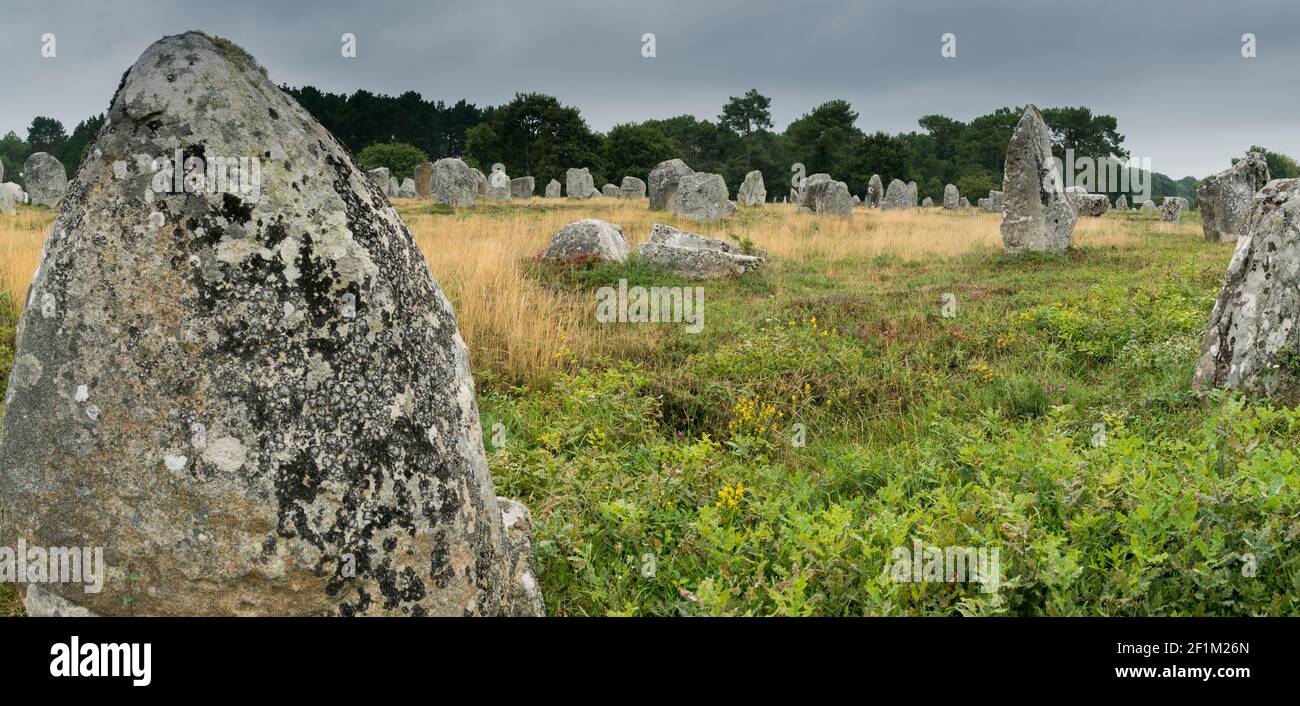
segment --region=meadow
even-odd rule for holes
[[[1177,226],[1158,223],[1154,213],[1127,212],[1080,220],[1068,255],[1009,257],[1000,250],[999,216],[973,210],[855,211],[850,220],[799,214],[791,204],[744,209],[726,222],[695,225],[629,201],[601,198],[586,202],[534,199],[453,210],[414,200],[394,200],[456,310],[471,355],[489,460],[499,495],[523,500],[534,513],[534,547],[549,615],[1272,615],[1300,613],[1300,555],[1289,547],[1300,531],[1300,411],[1221,392],[1193,393],[1190,379],[1207,318],[1233,246],[1205,241],[1195,212]],[[634,249],[657,221],[764,249],[771,258],[759,275],[693,284],[637,264],[557,266],[538,257],[551,236],[569,222],[590,216],[619,224]],[[0,219],[0,386],[12,365],[14,324],[54,212],[24,207]],[[594,316],[594,290],[624,279],[632,285],[704,286],[705,326],[694,335],[681,324],[600,324]],[[899,582],[889,575],[895,549],[915,546],[997,548],[1000,587],[949,581]],[[0,588],[0,614],[19,611],[11,590]]]

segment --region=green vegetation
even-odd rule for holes
[[[364,169],[369,170],[384,167],[389,168],[391,176],[395,177],[400,181],[405,178],[413,178],[415,167],[424,162],[429,161],[427,155],[419,149],[411,145],[398,142],[372,144],[361,151],[356,157]]]
[[[573,369],[547,389],[487,389],[480,397],[485,440],[498,422],[507,430],[503,447],[488,451],[499,494],[523,500],[534,512],[534,544],[550,614],[617,615],[1182,615],[1295,614],[1300,585],[1300,555],[1289,547],[1300,531],[1300,412],[1217,392],[1193,394],[1189,385],[1199,341],[1232,247],[1151,230],[1137,249],[1081,248],[1064,257],[1013,258],[991,253],[921,263],[884,255],[869,262],[777,261],[761,279],[706,284],[706,329],[696,336],[662,323],[668,343],[654,359],[613,362],[595,369]],[[930,546],[997,547],[1002,586],[994,593],[966,583],[901,583],[890,580],[891,552],[918,541]],[[578,289],[617,274],[596,269],[576,274],[537,269],[553,286]],[[955,317],[942,315],[947,293],[955,296]]]

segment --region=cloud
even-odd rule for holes
[[[55,116],[68,126],[105,109],[122,73],[148,44],[164,35],[195,28],[231,38],[257,56],[277,82],[348,93],[359,88],[394,94],[413,89],[431,98],[498,105],[519,91],[545,91],[578,108],[601,131],[621,122],[689,113],[712,120],[728,97],[754,87],[769,96],[778,128],[825,100],[844,97],[859,111],[863,130],[914,131],[918,116],[937,112],[961,119],[1028,102],[1046,106],[1082,105],[1116,116],[1129,148],[1175,178],[1216,172],[1252,143],[1300,156],[1300,137],[1285,118],[1300,113],[1300,98],[1289,82],[1300,54],[1300,9],[1286,1],[1196,6],[1175,2],[1057,4],[1031,1],[870,3],[850,0],[716,2],[662,0],[652,3],[558,2],[257,2],[241,0],[185,5],[157,0],[118,5],[90,0],[11,0],[0,33],[0,63],[11,77],[0,105],[0,131],[24,132],[34,115]],[[358,59],[344,61],[338,49],[344,31],[358,35]],[[57,35],[58,57],[41,59],[39,38],[47,31]],[[1241,34],[1257,35],[1258,57],[1241,58]],[[957,35],[957,58],[940,57],[941,35]],[[641,57],[641,35],[655,33],[658,56]]]

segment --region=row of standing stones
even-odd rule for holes
[[[455,158],[422,165],[407,189],[385,174],[366,174],[333,136],[271,81],[252,58],[229,42],[191,31],[152,44],[122,78],[102,128],[62,200],[20,318],[0,437],[0,537],[22,537],[32,546],[103,546],[107,567],[103,591],[90,595],[69,584],[28,584],[24,602],[30,615],[541,615],[545,607],[533,564],[529,509],[496,494],[488,468],[468,355],[451,307],[387,195],[394,189],[457,205],[526,192],[500,170],[485,178]],[[1300,348],[1300,180],[1270,180],[1253,155],[1207,183],[1200,196],[1210,209],[1205,233],[1238,241],[1202,345],[1194,383],[1297,400],[1296,375],[1287,362]],[[1046,177],[1052,165],[1048,130],[1036,108],[1028,105],[1008,146],[1003,190],[991,193],[1007,253],[1066,251],[1078,213],[1073,197]],[[260,196],[253,201],[228,193],[156,193],[138,157],[204,149],[213,154],[264,154],[267,163]],[[693,278],[745,275],[764,265],[766,253],[659,224],[638,251],[644,260]],[[650,208],[710,219],[732,212],[723,181],[671,159],[649,173]],[[626,260],[629,248],[620,227],[590,218],[564,227],[545,250],[548,258]],[[802,211],[842,214],[853,202],[842,182],[813,174],[794,195]],[[871,178],[866,207],[916,208],[915,184]],[[748,175],[738,197],[748,206],[765,202],[761,173]],[[569,170],[569,193],[596,195],[587,170]]]

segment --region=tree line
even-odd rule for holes
[[[830,100],[809,110],[780,131],[774,131],[770,99],[755,90],[729,98],[713,121],[689,115],[619,124],[602,134],[590,128],[578,109],[542,93],[520,93],[504,105],[479,107],[462,99],[454,104],[426,99],[412,90],[393,97],[360,90],[347,94],[324,92],[312,86],[282,87],[355,154],[365,168],[388,167],[398,178],[410,176],[418,163],[454,155],[485,172],[499,161],[512,176],[534,175],[540,187],[555,178],[562,183],[568,167],[589,167],[596,184],[618,183],[625,174],[643,178],[664,159],[680,158],[696,170],[721,174],[734,192],[749,171],[762,171],[769,196],[785,194],[790,189],[793,163],[803,163],[807,174],[826,173],[846,183],[852,193],[864,195],[871,175],[917,182],[919,198],[942,199],[944,185],[951,183],[973,200],[1001,187],[1006,148],[1023,109],[1008,106],[966,121],[935,114],[919,117],[917,130],[895,134],[858,128],[859,115],[846,100]],[[1129,157],[1117,119],[1080,106],[1042,109],[1058,158],[1068,151],[1096,159]],[[7,174],[18,174],[27,155],[44,150],[59,158],[72,175],[103,120],[102,114],[83,121],[67,136],[61,123],[48,117],[35,117],[24,141],[12,132],[0,140],[0,154]],[[1150,175],[1153,197],[1182,196],[1195,203],[1196,178],[1173,179],[1156,171]],[[1273,178],[1300,176],[1300,167],[1287,155],[1252,146],[1266,155]],[[1116,183],[1104,190],[1113,198],[1120,195]]]

